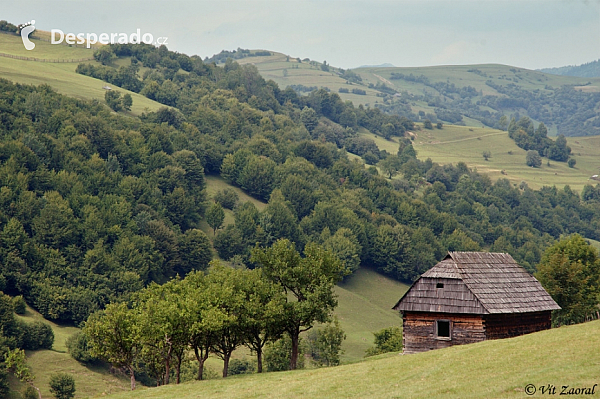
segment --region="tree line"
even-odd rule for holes
[[[301,333],[310,330],[315,324],[331,321],[331,313],[338,303],[332,288],[346,273],[345,266],[332,252],[313,244],[307,245],[302,256],[288,240],[279,240],[268,248],[255,248],[252,257],[261,266],[253,270],[232,268],[213,263],[207,274],[192,271],[184,279],[174,279],[162,285],[152,284],[133,295],[131,308],[125,303],[111,303],[102,311],[91,315],[82,329],[90,359],[95,357],[110,362],[114,367],[126,369],[131,379],[131,389],[135,388],[135,374],[141,370],[151,375],[157,385],[169,384],[172,367],[176,383],[180,382],[181,366],[188,352],[193,352],[198,364],[197,379],[203,379],[204,362],[212,352],[224,361],[223,377],[227,377],[231,355],[240,346],[245,345],[257,356],[257,372],[263,372],[263,356],[265,345],[280,340],[285,333],[290,340],[289,369],[297,369]],[[335,356],[342,341],[338,338],[335,345]]]

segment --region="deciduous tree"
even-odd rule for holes
[[[91,347],[90,353],[94,356],[100,358],[110,363],[115,367],[120,368],[124,368],[130,373],[131,386],[131,390],[134,390],[136,385],[135,376],[135,366],[141,345],[139,336],[136,316],[132,310],[128,309],[126,304],[120,303],[118,304],[109,304],[104,311],[93,314],[88,319],[83,329],[84,333],[88,336]]]
[[[544,254],[535,275],[544,287],[562,309],[553,312],[553,325],[580,323],[598,311],[598,307],[600,288],[600,263],[597,250],[591,246],[577,233],[558,242],[547,249]]]
[[[279,286],[285,294],[286,301],[283,308],[284,328],[291,338],[292,344],[292,350],[290,360],[290,369],[296,369],[298,357],[299,336],[301,332],[311,329],[315,322],[325,323],[330,320],[332,311],[337,305],[337,300],[333,289],[336,283],[344,276],[346,272],[340,260],[332,253],[312,243],[308,244],[305,248],[303,257],[298,253],[290,241],[284,239],[276,241],[271,248],[255,248],[252,253],[252,260],[262,266],[265,276]]]
[[[216,230],[222,227],[224,220],[225,215],[222,207],[220,203],[214,202],[209,208],[206,212],[205,217],[206,221],[213,230],[213,234],[216,234]]]

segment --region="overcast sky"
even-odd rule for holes
[[[347,68],[368,64],[392,63],[396,66],[422,66],[448,64],[500,63],[532,69],[586,63],[600,58],[600,1],[555,0],[549,1],[525,0],[421,1],[299,1],[295,0],[247,1],[198,1],[180,0],[158,1],[130,1],[126,0],[96,1],[14,1],[0,0],[0,18],[16,24],[35,19],[36,27],[43,30],[60,29],[66,33],[132,33],[138,28],[156,37],[167,37],[169,49],[193,55],[209,56],[224,49],[232,50],[237,48],[266,49],[320,61],[326,60],[331,65]]]

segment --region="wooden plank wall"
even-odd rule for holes
[[[542,312],[519,313],[501,314],[489,314],[484,316],[484,325],[487,339],[496,339],[513,337],[551,328],[551,311],[544,311]]]
[[[403,315],[403,339],[404,353],[408,354],[443,348],[448,346],[472,343],[485,340],[485,333],[482,315],[437,313],[413,312],[405,311]],[[435,336],[435,320],[452,320],[451,340],[440,339]]]

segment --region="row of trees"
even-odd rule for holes
[[[230,358],[234,350],[245,344],[257,357],[258,373],[263,369],[263,351],[266,344],[278,340],[285,333],[291,339],[290,370],[297,367],[301,333],[310,329],[317,323],[325,323],[331,320],[331,313],[338,303],[332,288],[346,273],[344,265],[333,253],[313,244],[306,245],[303,257],[288,240],[279,240],[272,247],[253,250],[252,258],[261,267],[253,270],[229,268],[215,262],[206,276],[201,272],[190,273],[183,279],[174,279],[162,285],[153,284],[134,295],[132,309],[124,303],[109,304],[104,311],[92,315],[85,323],[83,333],[87,337],[91,355],[105,360],[120,368],[125,368],[131,376],[131,388],[135,389],[135,370],[142,363],[158,384],[169,384],[172,367],[179,384],[181,365],[188,352],[193,352],[198,364],[198,379],[202,379],[204,363],[211,352],[224,360],[223,377],[227,377]],[[341,342],[338,337],[337,350]]]

